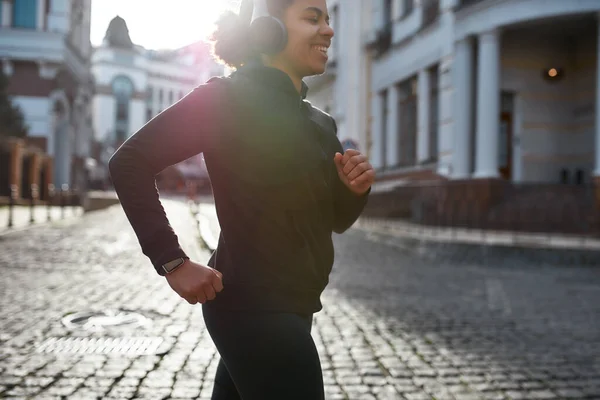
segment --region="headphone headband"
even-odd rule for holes
[[[246,23],[251,24],[255,20],[261,17],[266,16],[270,16],[270,14],[267,3],[267,0],[242,0],[240,8],[240,16]]]
[[[261,17],[266,17],[271,15],[267,4],[267,0],[255,0],[253,1],[254,5],[254,9],[253,13],[252,20],[253,21]]]
[[[250,29],[250,39],[253,46],[262,54],[275,54],[281,51],[285,48],[287,41],[287,31],[284,23],[270,14],[267,0],[242,0],[240,11],[240,16]]]
[[[241,2],[239,15],[243,22],[249,25],[251,23],[252,19],[254,4],[253,0],[242,0]]]

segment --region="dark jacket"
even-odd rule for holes
[[[342,152],[334,120],[305,100],[306,88],[299,94],[288,76],[277,69],[254,65],[243,67],[227,78],[216,78],[198,87],[181,100],[150,121],[122,145],[109,162],[111,177],[126,214],[136,233],[143,251],[156,267],[179,257],[186,257],[164,213],[155,184],[155,176],[164,168],[202,152],[209,172],[221,231],[217,249],[209,261],[210,266],[222,272],[224,288],[209,305],[234,309],[256,309],[311,313],[321,309],[320,296],[327,283],[334,259],[332,232],[342,233],[352,225],[366,204],[368,194],[356,196],[340,181],[333,161],[335,152]]]

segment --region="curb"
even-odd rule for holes
[[[479,231],[463,229],[440,229],[418,226],[412,227],[408,225],[398,226],[384,222],[365,220],[359,220],[352,228],[367,232],[386,235],[402,239],[412,239],[438,243],[447,243],[461,245],[481,245],[493,247],[504,247],[557,250],[600,250],[600,240],[595,238],[572,236],[563,236],[540,233],[527,233],[503,231]]]
[[[206,248],[210,251],[214,251],[217,249],[219,240],[219,230],[214,228],[214,224],[218,225],[219,224],[214,207],[214,203],[203,202],[198,203],[189,203],[191,212],[196,222],[200,239],[204,246]]]
[[[211,251],[216,250],[218,243],[218,238],[215,238],[210,227],[210,219],[198,212],[196,216],[196,220],[198,224],[199,229],[200,237],[206,247]]]

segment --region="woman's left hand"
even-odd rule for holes
[[[348,149],[344,154],[338,153],[335,154],[334,160],[340,180],[355,194],[360,195],[366,193],[373,183],[375,178],[375,172],[373,167],[368,161],[367,157],[356,150]]]

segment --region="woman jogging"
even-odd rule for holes
[[[338,139],[334,120],[304,100],[307,90],[302,78],[323,73],[328,59],[327,52],[334,34],[329,22],[326,0],[264,0],[253,2],[244,0],[239,15],[230,14],[221,18],[214,36],[216,56],[237,70],[228,77],[211,79],[150,121],[123,144],[110,161],[110,172],[121,203],[145,254],[175,292],[191,304],[202,303],[206,326],[221,356],[214,383],[213,400],[237,399],[250,400],[324,400],[323,378],[318,354],[311,336],[312,315],[322,309],[320,296],[327,284],[334,259],[332,232],[342,233],[352,225],[364,208],[375,173],[365,156],[355,150],[343,151]],[[154,178],[159,172],[200,152],[204,154],[211,181],[221,232],[217,248],[206,266],[190,260],[181,248],[161,205]]]

